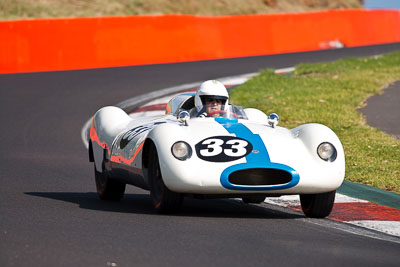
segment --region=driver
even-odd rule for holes
[[[218,117],[222,116],[228,106],[228,102],[229,96],[226,87],[220,82],[216,80],[209,80],[202,83],[197,90],[195,96],[195,104],[196,114],[202,117]]]

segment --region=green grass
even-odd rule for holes
[[[293,128],[301,124],[314,122],[326,125],[332,129],[339,137],[344,147],[346,159],[346,180],[376,187],[390,191],[400,193],[400,141],[393,137],[379,130],[366,125],[364,116],[356,110],[363,106],[368,97],[379,93],[391,83],[400,79],[400,51],[379,57],[369,58],[349,58],[330,63],[306,64],[296,66],[296,70],[292,76],[277,75],[271,70],[265,70],[232,92],[231,97],[232,102],[246,107],[257,108],[267,113],[276,112],[281,116],[280,126]]]

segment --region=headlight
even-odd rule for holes
[[[174,157],[180,160],[185,160],[190,158],[192,154],[192,150],[190,146],[190,145],[183,141],[179,141],[175,143],[174,143],[171,148],[171,151]]]
[[[325,160],[326,161],[331,162],[335,161],[336,157],[337,157],[337,153],[335,148],[332,144],[327,142],[324,142],[320,144],[317,149],[317,153],[321,159]]]

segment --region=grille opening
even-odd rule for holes
[[[262,186],[284,184],[288,183],[293,179],[290,173],[286,171],[278,169],[246,169],[237,171],[230,174],[228,179],[231,184],[239,185],[258,186]]]

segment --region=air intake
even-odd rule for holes
[[[260,186],[279,185],[289,183],[292,179],[292,175],[288,172],[283,170],[277,169],[266,169],[258,168],[256,169],[247,169],[236,171],[230,174],[228,179],[230,183],[235,185],[256,186]]]

